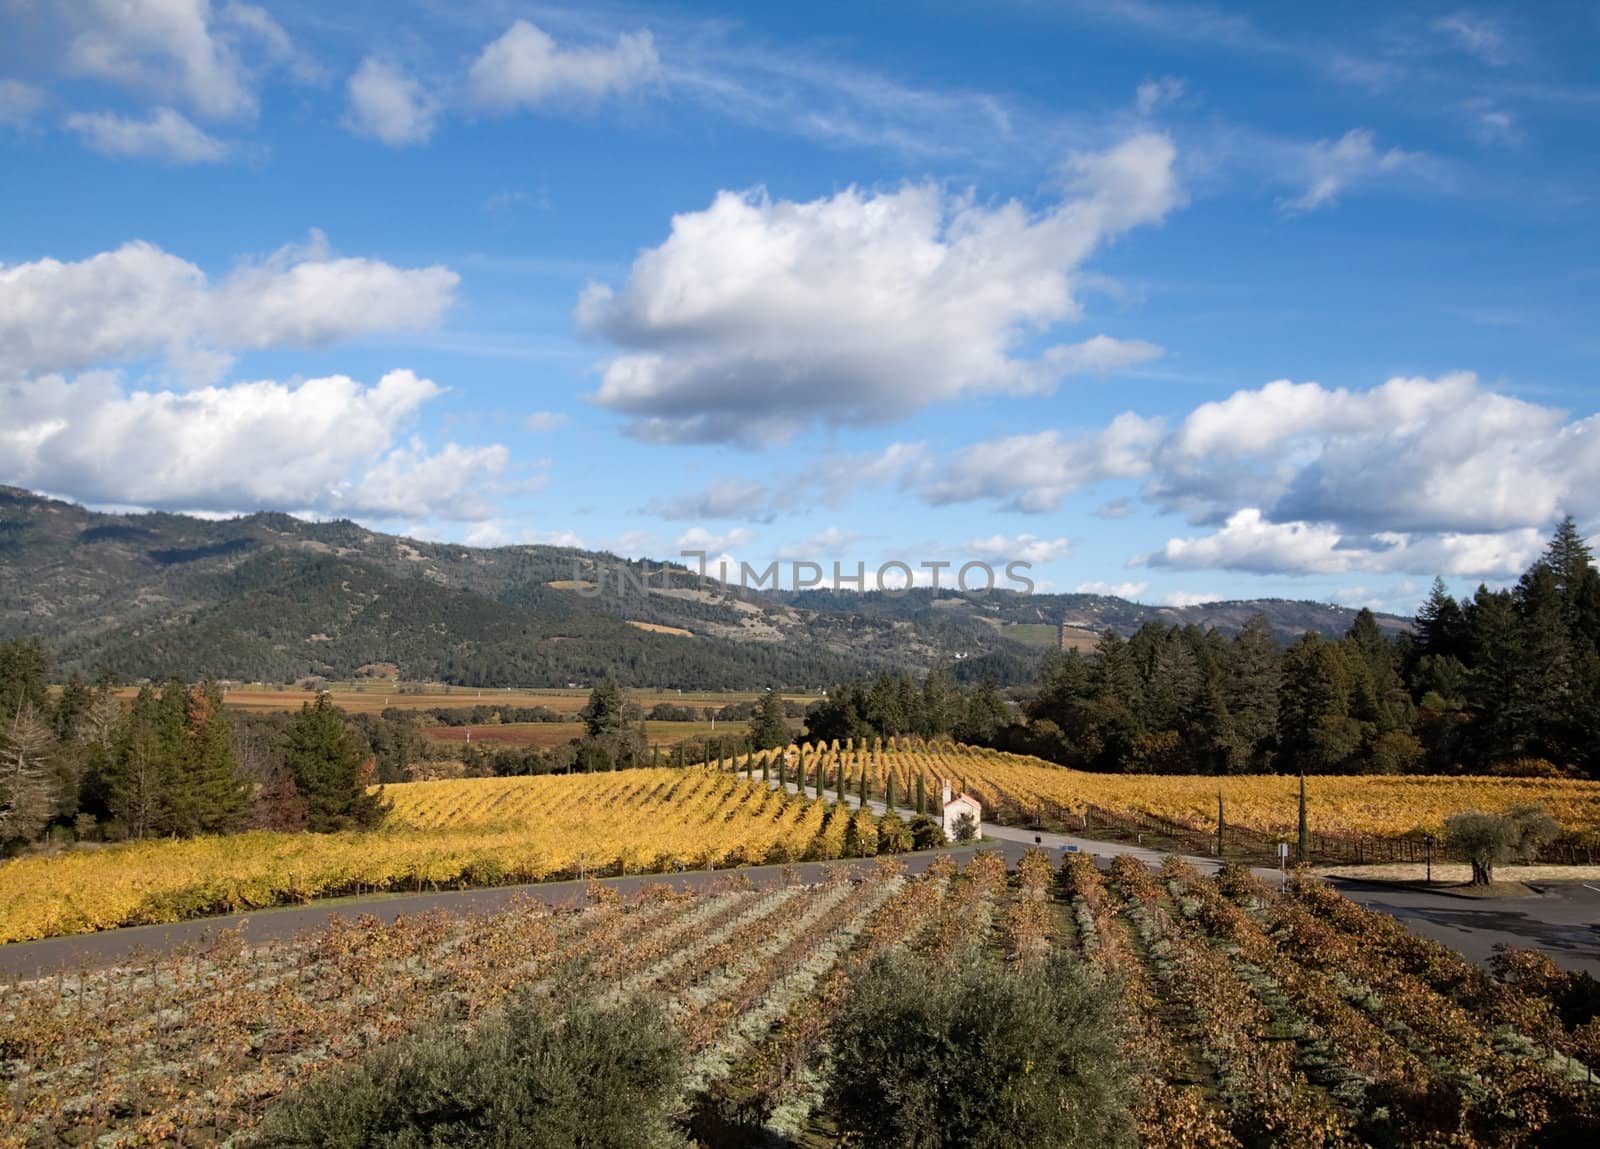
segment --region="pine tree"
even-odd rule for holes
[[[1258,614],[1249,619],[1230,645],[1223,687],[1224,697],[1235,735],[1243,749],[1244,769],[1259,770],[1267,767],[1274,752],[1279,720],[1279,697],[1282,681],[1282,660],[1266,618]]]
[[[580,715],[585,725],[587,736],[593,740],[622,733],[627,723],[627,698],[621,686],[612,677],[608,676],[594,687],[586,704]]]
[[[15,711],[9,726],[0,737],[0,843],[35,840],[50,820],[54,801],[47,759],[54,744],[52,732],[36,715],[30,703],[24,702]]]
[[[375,826],[388,811],[380,795],[369,792],[369,763],[351,735],[340,712],[324,694],[302,707],[289,731],[284,759],[300,796],[307,802],[307,828],[318,832]]]
[[[789,745],[794,739],[787,722],[784,699],[776,691],[768,691],[760,700],[750,722],[750,736],[753,747],[760,749],[774,749]]]
[[[246,811],[248,790],[234,753],[232,729],[224,711],[221,693],[213,682],[209,681],[188,692],[185,765],[192,802],[193,832],[210,834],[225,833],[237,828]]]

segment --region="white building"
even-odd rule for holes
[[[963,815],[970,816],[974,827],[981,830],[982,808],[978,800],[964,792],[958,796],[952,796],[952,787],[949,779],[945,779],[943,783],[942,804],[942,826],[947,839],[954,841],[957,835],[956,825]]]

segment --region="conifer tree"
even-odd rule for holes
[[[313,703],[304,704],[290,729],[284,758],[299,794],[307,803],[307,828],[319,832],[376,826],[388,811],[380,794],[369,793],[370,767],[345,724],[342,714],[332,704],[324,693]]]

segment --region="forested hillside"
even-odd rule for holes
[[[59,672],[110,673],[124,680],[166,677],[290,680],[310,675],[347,678],[379,665],[407,677],[482,686],[590,684],[608,673],[631,685],[692,689],[809,688],[886,669],[921,673],[946,662],[961,681],[1031,682],[1062,621],[1087,633],[1132,633],[1148,622],[1198,625],[1232,635],[1257,613],[1280,642],[1313,629],[1334,637],[1349,627],[1355,612],[1319,603],[1270,600],[1163,609],[1095,595],[811,592],[780,593],[702,588],[687,569],[635,562],[625,564],[632,577],[618,585],[614,555],[545,546],[473,548],[382,535],[347,521],[313,523],[269,512],[219,522],[175,514],[103,515],[13,488],[0,488],[0,637],[40,636]],[[604,594],[582,594],[576,584],[607,577]],[[1390,634],[1405,628],[1404,619],[1380,617],[1380,626]]]

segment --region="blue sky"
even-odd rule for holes
[[[1203,6],[1142,2],[673,5],[0,0],[0,194],[0,480],[93,504],[230,514],[266,507],[473,544],[561,542],[665,558],[693,548],[752,562],[1029,561],[1042,588],[1112,590],[1153,602],[1284,595],[1410,610],[1437,572],[1459,589],[1514,576],[1562,513],[1600,530],[1597,154],[1600,12],[1593,5]]]

